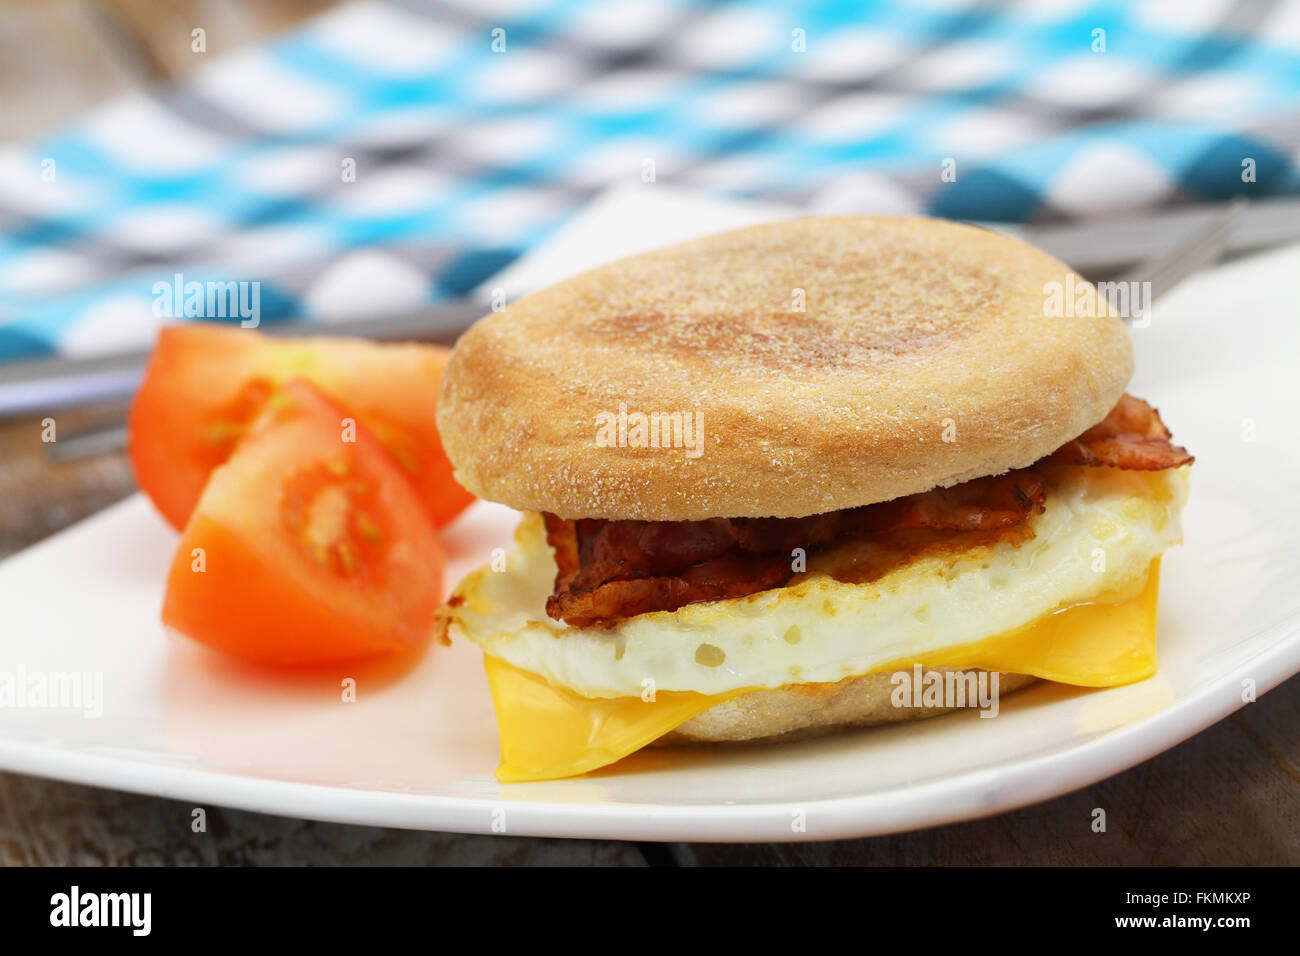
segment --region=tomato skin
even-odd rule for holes
[[[356,427],[354,443],[340,438],[346,413],[304,382],[292,382],[273,398],[226,463],[216,468],[186,528],[169,572],[162,614],[164,624],[209,647],[247,661],[278,668],[310,668],[405,652],[428,642],[441,595],[443,555],[436,531],[415,493],[381,444],[362,427]],[[321,545],[317,526],[304,518],[331,493],[347,510],[327,509],[329,538]]]
[[[135,396],[128,418],[128,451],[139,487],[149,496],[168,523],[179,530],[184,527],[213,468],[228,458],[237,436],[220,443],[211,441],[202,419],[214,417],[216,409],[234,404],[244,383],[252,381],[256,367],[256,337],[240,338],[212,335],[196,326],[194,331],[185,331],[185,327],[162,328],[142,383]],[[258,409],[253,409],[246,417],[251,420]]]
[[[213,468],[226,460],[271,393],[295,378],[306,378],[364,424],[396,459],[437,525],[449,524],[474,498],[456,482],[438,436],[435,422],[438,385],[449,351],[438,346],[408,343],[383,344],[344,338],[278,338],[248,329],[212,323],[190,323],[163,328],[129,414],[128,449],[138,483],[172,527],[183,529]]]

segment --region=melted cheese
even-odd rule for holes
[[[717,704],[748,691],[742,689],[714,695],[686,692],[660,692],[652,702],[638,698],[585,698],[493,656],[485,654],[485,665],[494,701],[503,758],[496,777],[505,783],[572,777],[614,763]],[[900,660],[878,671],[921,665],[1029,674],[1051,681],[1095,688],[1130,683],[1152,676],[1156,669],[1156,628],[1159,564],[1156,558],[1146,575],[1125,592],[1114,592],[1055,611],[1023,627],[981,641],[927,653],[920,659]]]

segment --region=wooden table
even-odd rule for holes
[[[666,865],[791,863],[912,864],[1300,864],[1300,679],[1294,679],[1227,720],[1157,758],[1095,786],[1044,804],[980,821],[876,839],[803,845],[675,846],[423,833],[328,824],[212,809],[205,835],[190,832],[189,804],[0,773],[0,864],[293,864],[297,863]],[[48,0],[42,3],[0,3],[0,140],[18,141],[38,135],[115,94],[176,77],[332,4],[329,0],[102,0]],[[61,464],[47,461],[38,418],[0,423],[0,558],[7,555],[131,493],[134,487],[125,457],[116,452]],[[58,416],[60,441],[121,411],[102,409]],[[207,30],[207,54],[192,53],[189,34],[195,26]],[[1107,809],[1109,831],[1098,835],[1089,828],[1095,806]]]

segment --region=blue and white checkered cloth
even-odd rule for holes
[[[267,45],[216,60],[177,88],[117,100],[71,128],[27,148],[0,151],[0,357],[93,353],[148,344],[158,323],[154,286],[173,279],[258,281],[263,320],[313,321],[408,309],[466,292],[540,240],[586,199],[613,183],[653,178],[717,192],[794,203],[816,212],[886,211],[1009,221],[1068,220],[1179,202],[1300,192],[1300,5],[1269,2],[906,2],[796,3],[771,0],[702,7],[669,0],[513,1],[350,3]]]

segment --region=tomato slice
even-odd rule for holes
[[[446,525],[474,499],[453,480],[451,466],[442,449],[435,422],[438,386],[449,350],[436,346],[410,343],[382,344],[343,338],[277,338],[249,329],[211,323],[195,323],[164,327],[129,415],[129,450],[138,483],[172,526],[183,529],[213,468],[225,461],[273,393],[291,379],[306,378],[358,419],[382,443],[408,477],[436,525]]]
[[[168,577],[162,615],[164,624],[202,643],[245,660],[288,668],[323,665],[414,649],[430,638],[441,591],[444,558],[435,527],[400,469],[381,444],[343,410],[305,381],[295,381],[273,395],[227,461],[214,470],[184,533]]]

